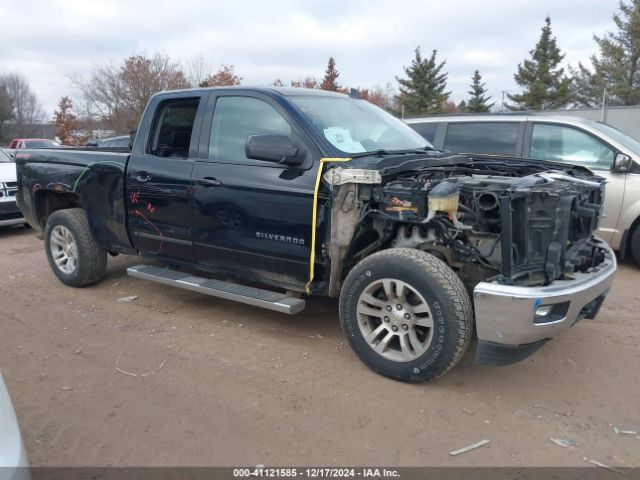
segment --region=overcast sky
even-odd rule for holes
[[[500,102],[502,90],[517,90],[513,75],[517,66],[536,44],[547,13],[551,16],[553,32],[569,63],[587,60],[596,48],[591,35],[615,29],[610,15],[617,9],[617,0],[451,0],[447,1],[413,0],[271,0],[234,1],[196,0],[114,0],[102,2],[87,0],[0,0],[0,72],[20,72],[27,76],[48,114],[52,113],[59,98],[66,94],[75,95],[68,78],[71,73],[88,74],[94,65],[120,61],[130,54],[163,52],[182,62],[201,54],[214,65],[233,64],[246,85],[267,85],[277,78],[286,81],[312,75],[321,79],[329,55],[335,57],[342,85],[366,87],[397,85],[395,79],[412,60],[414,48],[419,45],[425,55],[437,48],[439,58],[447,61],[448,87],[456,103],[466,97],[472,71],[479,69],[495,101]]]

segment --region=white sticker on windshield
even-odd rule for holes
[[[330,127],[325,129],[324,130],[324,134],[328,141],[332,143],[332,145],[345,152],[352,153],[357,153],[366,151],[360,143],[353,140],[348,129],[337,127]]]

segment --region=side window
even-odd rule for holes
[[[430,122],[426,123],[412,123],[408,125],[413,129],[430,143],[433,144],[435,137],[436,132],[440,123],[436,122]]]
[[[597,170],[611,170],[615,154],[612,148],[590,135],[574,128],[557,125],[534,123],[529,158],[541,160],[550,160],[576,164]]]
[[[291,136],[292,130],[290,126],[280,113],[267,103],[259,99],[248,97],[236,97],[230,96],[217,98],[214,113],[210,140],[209,159],[216,161],[240,163],[257,161],[247,159],[245,152],[245,145],[248,137],[253,135],[276,134]]]
[[[151,141],[147,151],[152,155],[163,157],[167,157],[188,158],[191,136],[199,103],[199,99],[179,99],[177,100],[170,100],[159,105],[151,135]]]
[[[457,153],[469,153],[503,155],[515,156],[519,127],[519,122],[450,122],[447,128],[444,149]]]

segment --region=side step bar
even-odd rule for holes
[[[285,294],[218,280],[203,278],[165,268],[145,265],[137,265],[127,269],[128,275],[152,281],[159,283],[205,294],[216,297],[243,303],[288,314],[295,314],[303,310],[305,306],[305,300]]]

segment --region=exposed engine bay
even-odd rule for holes
[[[380,184],[357,184],[357,194],[362,210],[347,263],[356,262],[376,248],[393,247],[417,248],[430,252],[454,268],[469,288],[481,281],[494,280],[515,285],[546,285],[557,279],[571,278],[571,273],[587,271],[604,261],[604,251],[593,238],[593,232],[597,228],[603,200],[604,180],[581,168],[545,166],[535,162],[467,159],[462,163],[419,168],[411,171],[381,171]],[[372,231],[376,231],[377,239],[372,242]]]

